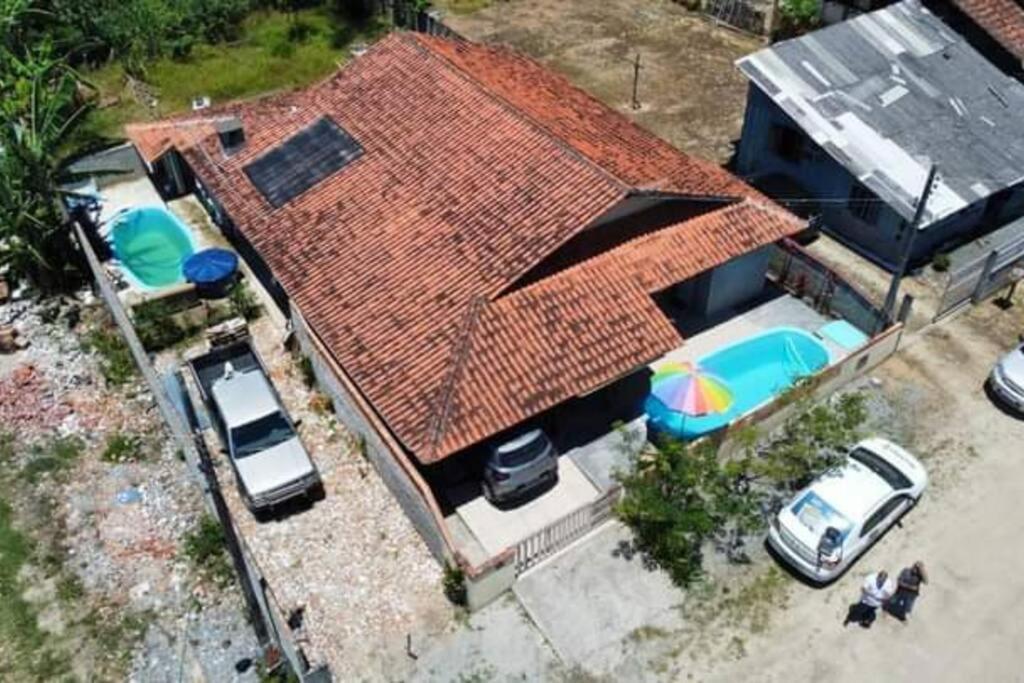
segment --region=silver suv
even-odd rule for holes
[[[522,433],[506,441],[496,443],[490,446],[483,476],[483,488],[485,497],[493,503],[506,502],[542,485],[555,482],[558,476],[557,453],[548,436],[540,429],[533,429]]]

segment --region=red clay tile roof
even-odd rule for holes
[[[495,434],[494,425],[512,425],[570,398],[594,390],[667,353],[684,341],[649,295],[804,228],[799,220],[777,207],[747,200],[642,236],[601,255],[481,307],[458,374],[456,385],[444,409],[443,431],[435,431],[427,459],[442,457]]]
[[[954,5],[962,11],[1013,55],[1024,60],[1024,8],[1014,0],[952,0]]]
[[[585,392],[601,377],[618,376],[679,341],[639,286],[597,274],[600,286],[553,278],[501,297],[523,274],[642,186],[686,193],[761,197],[746,185],[715,166],[687,157],[528,60],[501,49],[466,45],[410,33],[395,33],[324,82],[303,90],[212,110],[204,127],[195,117],[131,126],[127,134],[150,162],[174,146],[254,246],[310,324],[394,432],[422,462],[436,461],[469,442],[460,434],[485,435],[500,432],[552,402],[528,397],[490,401],[499,387],[533,387],[532,393],[564,396]],[[251,184],[241,168],[326,114],[363,146],[363,156],[275,210]],[[228,114],[240,117],[245,129],[246,145],[228,158],[212,132],[212,122]],[[485,395],[475,383],[496,353],[485,340],[501,335],[518,340],[517,356],[495,360],[493,386]],[[745,209],[731,235],[742,250],[783,234],[747,232]],[[553,303],[575,300],[575,305],[540,316],[523,307],[532,295]],[[561,325],[564,346],[531,348]],[[495,73],[507,68],[515,78]]]

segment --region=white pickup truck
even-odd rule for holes
[[[254,512],[266,510],[298,496],[316,496],[322,489],[319,476],[276,392],[270,382],[261,361],[246,340],[216,349],[189,362],[191,371],[218,433],[227,451],[244,502]]]

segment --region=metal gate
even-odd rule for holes
[[[977,303],[1024,277],[1024,219],[1019,219],[1004,228],[954,253],[951,257],[953,264],[946,287],[940,300],[933,320],[937,320],[970,303]],[[990,249],[987,253],[981,250],[980,245]]]

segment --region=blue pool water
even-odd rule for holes
[[[660,401],[648,397],[645,407],[652,427],[690,440],[725,426],[791,387],[800,378],[812,375],[826,366],[830,360],[828,350],[810,334],[794,328],[778,328],[754,336],[700,358],[697,363],[702,370],[722,380],[732,392],[734,402],[727,412],[710,415],[685,417],[673,412],[666,413]]]
[[[144,207],[130,210],[116,217],[110,237],[115,254],[129,274],[144,288],[152,289],[183,282],[182,264],[195,250],[188,230],[177,217],[161,207]]]

